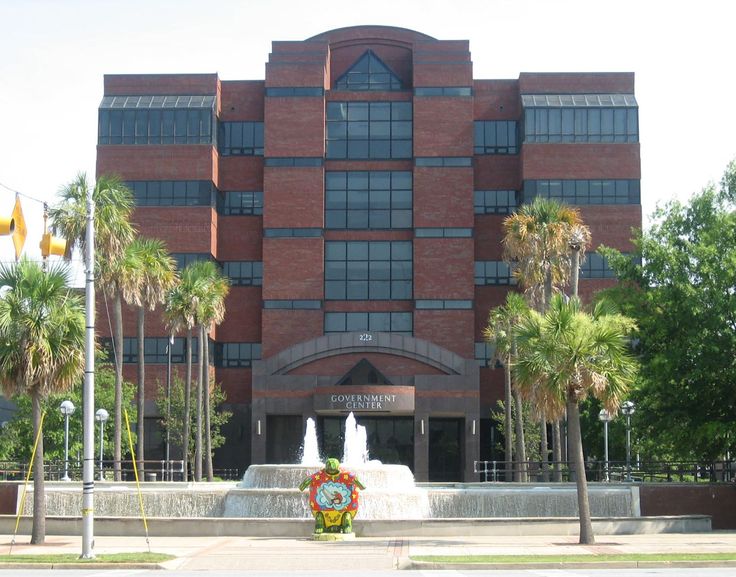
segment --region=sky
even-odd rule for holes
[[[301,40],[334,28],[367,24],[388,25],[412,29],[443,40],[469,39],[475,79],[516,79],[521,72],[634,72],[640,121],[642,210],[648,216],[657,204],[673,198],[684,200],[710,182],[718,182],[729,161],[736,158],[736,76],[733,72],[736,3],[729,0],[619,0],[613,3],[593,0],[373,0],[369,2],[265,0],[0,0],[0,215],[10,216],[17,191],[25,195],[21,200],[29,231],[24,254],[40,259],[38,246],[43,230],[43,202],[55,203],[57,190],[83,172],[94,181],[97,131],[97,109],[102,98],[104,74],[151,73],[218,73],[222,80],[263,79],[272,40]],[[0,262],[13,260],[13,245],[9,237],[0,237]]]

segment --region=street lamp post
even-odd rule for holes
[[[626,461],[627,475],[626,479],[629,483],[632,481],[631,472],[631,417],[635,411],[635,404],[631,401],[625,401],[621,407],[622,412],[626,417]]]
[[[599,420],[603,422],[604,426],[604,456],[605,461],[604,463],[605,479],[606,483],[610,481],[609,468],[609,455],[608,432],[608,424],[613,418],[611,414],[605,408],[600,411],[598,416]]]
[[[69,417],[75,412],[75,407],[71,400],[64,400],[60,406],[60,410],[65,420],[64,450],[64,475],[61,480],[65,481],[69,481],[71,480],[68,473],[69,457],[68,449],[69,447]]]
[[[103,408],[101,408],[96,411],[95,416],[95,420],[100,423],[100,433],[99,466],[100,468],[99,477],[101,481],[104,480],[103,460],[104,440],[104,425],[109,417],[109,413]]]

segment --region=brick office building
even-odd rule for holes
[[[579,207],[593,234],[593,248],[602,243],[627,251],[631,227],[641,226],[638,114],[632,73],[521,74],[516,80],[474,80],[468,41],[441,41],[414,31],[390,27],[364,26],[329,31],[304,41],[274,42],[263,81],[222,81],[215,75],[107,75],[100,112],[97,174],[118,173],[136,193],[136,222],[143,234],[164,239],[181,265],[199,258],[215,259],[233,282],[225,321],[213,331],[214,372],[235,412],[215,464],[243,468],[250,463],[295,461],[307,417],[315,417],[325,452],[340,455],[341,423],[351,409],[367,430],[371,454],[381,460],[409,464],[418,480],[474,480],[473,461],[493,455],[490,411],[503,394],[502,371],[489,367],[481,333],[490,308],[501,303],[513,281],[502,259],[501,224],[505,216],[536,195],[559,198]],[[166,329],[152,321],[146,345],[151,399],[166,369]],[[588,295],[611,282],[604,261],[592,254],[582,269],[581,294]],[[126,376],[135,377],[134,316],[127,315]],[[183,338],[173,346],[175,368],[183,361]],[[148,457],[155,455],[155,435],[149,435]]]

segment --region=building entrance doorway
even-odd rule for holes
[[[462,436],[463,418],[429,418],[429,455],[428,478],[429,482],[462,482],[463,448],[463,440]]]
[[[380,417],[355,415],[357,424],[366,427],[368,450],[370,459],[380,460],[383,464],[404,464],[413,470],[414,456],[413,416],[399,417]],[[342,458],[345,433],[345,417],[339,416],[319,417],[319,427],[320,452],[324,458],[331,457]]]

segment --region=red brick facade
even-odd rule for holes
[[[214,206],[140,206],[134,216],[141,234],[165,240],[171,252],[206,254],[220,262],[262,261],[262,285],[232,287],[224,322],[210,333],[217,343],[260,343],[261,354],[251,368],[214,368],[238,419],[228,430],[239,428],[248,446],[230,442],[215,458],[222,466],[239,467],[265,460],[267,438],[256,434],[256,424],[275,415],[321,416],[311,408],[311,393],[319,387],[333,387],[364,358],[395,386],[416,387],[413,467],[421,481],[431,477],[432,440],[423,436],[425,419],[454,419],[460,424],[463,459],[457,477],[472,481],[472,460],[489,457],[488,438],[478,438],[475,421],[486,420],[503,392],[503,373],[492,368],[471,369],[489,309],[502,303],[509,286],[475,285],[474,266],[477,261],[502,261],[502,214],[480,214],[474,208],[474,191],[512,190],[521,197],[525,181],[541,179],[640,179],[639,143],[523,143],[524,94],[634,94],[634,75],[626,73],[521,74],[517,80],[474,80],[468,41],[440,41],[423,34],[399,28],[367,26],[332,30],[301,42],[274,42],[263,81],[222,81],[215,75],[105,75],[105,96],[170,95],[215,96],[214,124],[239,121],[263,123],[264,154],[249,156],[223,156],[214,138],[212,144],[99,144],[96,172],[117,174],[127,181],[192,180],[211,182],[221,196],[231,192],[263,193],[263,215],[225,215]],[[412,242],[412,300],[340,300],[326,297],[326,243],[337,241],[388,241]],[[412,171],[412,229],[328,229],[325,212],[325,173],[333,171],[390,171]],[[412,102],[412,158],[339,160],[326,156],[328,102]],[[355,335],[324,341],[326,313],[412,313],[412,332],[396,342],[365,329],[366,351]],[[592,251],[600,244],[630,250],[631,229],[641,225],[641,204],[583,205],[580,210],[593,235]],[[369,49],[401,82],[401,91],[337,90],[334,85]],[[517,121],[519,128],[518,154],[474,154],[474,121]],[[165,365],[153,364],[147,368],[149,400],[165,373]],[[581,280],[580,291],[586,297],[612,281],[604,279]],[[157,316],[150,314],[149,335],[165,336],[167,331]],[[466,165],[427,166],[418,159],[468,160]],[[269,159],[311,159],[311,165],[284,166]],[[125,336],[135,336],[134,316],[128,314]],[[304,230],[312,233],[285,237],[280,231]],[[126,377],[136,378],[133,364],[125,366]]]

